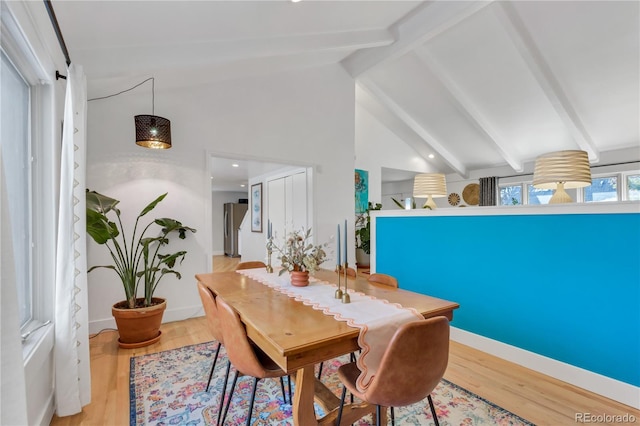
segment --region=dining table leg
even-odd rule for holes
[[[297,426],[309,426],[318,424],[315,414],[314,408],[315,386],[315,377],[314,366],[310,365],[299,369],[296,374],[296,383],[292,411],[293,423]]]

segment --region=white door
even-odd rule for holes
[[[308,225],[308,208],[307,175],[306,171],[302,170],[289,175],[268,181],[268,220],[271,220],[274,237],[280,246],[287,234],[295,230],[307,229]]]

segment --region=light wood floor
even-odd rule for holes
[[[538,425],[576,425],[575,413],[590,413],[594,415],[623,415],[628,413],[635,416],[637,424],[640,420],[640,411],[610,400],[463,345],[451,341],[449,364],[445,378],[514,413]],[[59,426],[92,425],[129,425],[129,357],[171,349],[211,340],[204,317],[200,317],[177,322],[162,324],[162,337],[159,343],[145,348],[126,350],[118,349],[116,332],[106,331],[90,339],[92,387],[92,402],[79,414],[62,418],[54,417],[50,425]],[[238,260],[216,255],[213,260],[214,271],[233,270]]]

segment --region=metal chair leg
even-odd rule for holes
[[[322,361],[319,365],[319,369],[317,378],[318,378],[319,381],[322,373],[323,367],[323,363]]]
[[[226,406],[224,412],[220,425],[224,425],[224,422],[228,413],[229,407],[232,401],[233,394],[238,377],[239,373],[236,369],[234,376],[231,389],[229,395],[228,401]]]
[[[376,405],[376,424],[377,426],[381,426],[381,407],[380,405]]]
[[[252,413],[255,400],[255,397],[257,389],[258,383],[260,379],[254,377],[253,385],[253,389],[251,398],[250,403],[246,426],[250,426],[251,424]]]
[[[210,373],[207,384],[206,389],[207,393],[208,392],[212,378],[216,365],[219,353],[221,347],[221,343],[219,341],[218,343],[214,358]]]
[[[289,403],[292,404],[292,400],[293,396],[292,391],[292,383],[291,376],[289,375],[287,376],[288,380],[288,384],[289,398]]]
[[[346,394],[347,388],[346,390],[346,386],[344,386],[342,391],[341,400],[339,408],[338,415],[336,420],[336,424],[339,426],[341,421],[342,413],[343,411]]]
[[[391,420],[392,426],[395,426],[395,420],[394,407],[390,407],[391,416]]]
[[[223,408],[224,402],[224,398],[226,391],[231,364],[228,360],[227,365],[223,387],[222,393],[221,393],[219,406],[217,420],[217,424],[220,425],[221,416]]]
[[[439,426],[439,424],[435,409],[431,396],[432,395],[428,395],[428,400],[433,418],[435,425],[435,426]]]
[[[287,402],[287,396],[285,390],[284,382],[283,377],[280,377],[280,381],[281,389],[283,397],[283,400],[286,405]]]

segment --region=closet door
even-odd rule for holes
[[[289,213],[288,217],[291,218],[292,227],[296,230],[304,229],[308,229],[307,218],[307,208],[308,204],[306,172],[301,172],[288,177],[291,188],[291,194],[288,199],[287,206]]]
[[[268,190],[267,194],[268,198],[268,202],[267,217],[263,219],[266,222],[271,221],[274,241],[279,241],[279,245],[281,244],[288,232],[285,227],[286,217],[285,178],[268,181]]]
[[[267,219],[271,221],[275,239],[276,239],[280,245],[287,234],[295,230],[307,229],[308,225],[307,221],[308,213],[307,175],[305,170],[289,175],[268,181],[268,215]]]

